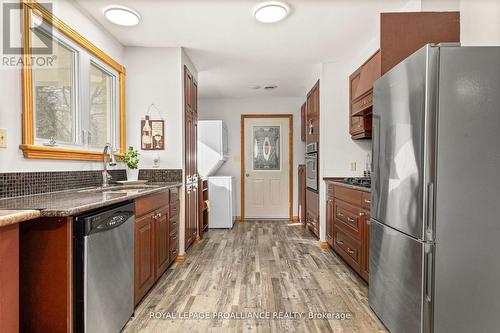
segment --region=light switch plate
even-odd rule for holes
[[[5,129],[0,129],[0,148],[7,148],[7,130]]]
[[[356,171],[357,168],[356,161],[351,161],[350,164],[350,170],[352,171]]]

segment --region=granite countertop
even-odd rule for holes
[[[344,178],[334,177],[324,177],[323,179],[326,181],[332,182],[336,184],[337,185],[356,190],[358,190],[366,192],[371,193],[371,188],[366,187],[362,186],[348,184],[343,182],[342,179]]]
[[[123,185],[111,186],[107,188],[87,188],[41,194],[3,199],[0,200],[0,210],[34,210],[39,211],[41,217],[54,217],[73,216],[87,211],[130,200],[143,196],[163,191],[170,188],[180,187],[183,183],[177,182],[171,183],[149,183],[142,185]]]
[[[5,226],[30,220],[37,218],[41,215],[39,210],[0,210],[0,228]]]

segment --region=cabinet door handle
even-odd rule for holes
[[[339,245],[343,245],[345,243],[343,241],[339,240],[337,240],[337,244]]]
[[[340,213],[336,214],[340,217],[344,217],[344,214]]]
[[[347,252],[350,254],[354,254],[355,252],[355,251],[349,248],[347,248]]]
[[[152,219],[155,219],[156,221],[157,217],[156,214],[152,214]]]
[[[162,213],[158,213],[158,217],[159,219],[162,215]]]
[[[364,202],[368,204],[371,204],[371,200],[364,199]]]
[[[354,222],[354,219],[353,219],[349,217],[347,217],[347,220],[350,222]]]

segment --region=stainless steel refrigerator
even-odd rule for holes
[[[463,47],[448,45],[434,46],[428,45],[419,50],[379,79],[374,85],[372,198],[370,251],[369,304],[388,329],[393,333],[432,332],[442,333],[479,332],[499,332],[500,326],[500,47]]]

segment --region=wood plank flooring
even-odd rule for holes
[[[299,224],[293,225],[285,221],[246,221],[235,223],[233,230],[209,230],[201,242],[192,246],[184,263],[172,265],[138,307],[133,318],[125,327],[124,332],[335,332],[386,332],[384,327],[370,309],[367,300],[367,286],[331,249],[321,249],[316,239]],[[308,319],[310,312],[330,316],[330,318]],[[333,316],[351,314],[351,319],[341,320]],[[223,316],[240,317],[223,320]],[[203,314],[208,318],[199,319]]]

